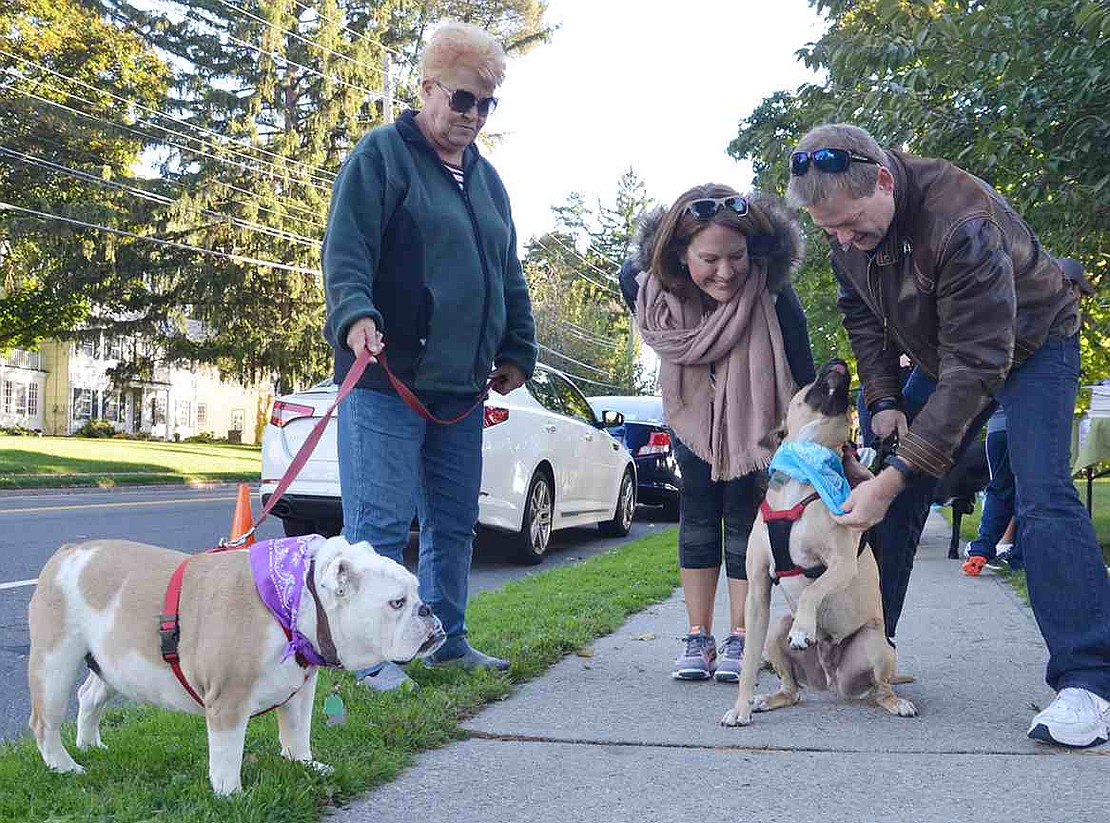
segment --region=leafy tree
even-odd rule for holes
[[[621,176],[612,202],[590,207],[580,193],[571,193],[562,205],[554,207],[555,228],[530,242],[524,263],[536,319],[541,360],[575,377],[587,394],[637,393],[643,387],[637,364],[638,345],[633,336],[631,318],[621,297],[616,275],[631,246],[637,218],[653,204],[641,179],[630,168]]]
[[[127,126],[128,114],[108,90],[146,106],[159,104],[169,81],[169,68],[141,39],[118,29],[70,0],[13,0],[0,8],[0,65],[7,70],[0,78],[0,200],[9,206],[0,207],[0,349],[16,346],[33,347],[45,336],[79,326],[99,306],[123,311],[132,288],[142,287],[141,273],[127,268],[130,240],[71,224],[51,222],[11,206],[46,213],[61,213],[81,222],[132,232],[144,226],[154,201],[141,199],[128,189],[148,190],[130,171],[150,142]],[[67,167],[83,177],[63,172]]]
[[[481,0],[469,3],[399,0],[357,3],[344,0],[195,0],[189,3],[160,3],[144,11],[126,0],[82,0],[97,23],[154,51],[172,71],[164,99],[144,103],[118,84],[102,83],[117,95],[105,118],[127,123],[148,150],[145,160],[156,164],[163,201],[150,209],[143,232],[177,245],[127,244],[128,255],[115,254],[138,279],[130,281],[126,301],[109,302],[104,315],[112,326],[123,324],[159,338],[169,359],[213,362],[233,377],[251,379],[276,372],[282,390],[327,373],[331,359],[321,337],[323,302],[318,257],[331,187],[338,165],[363,132],[383,121],[384,64],[387,53],[400,74],[395,101],[400,108],[415,97],[414,63],[427,27],[449,15],[484,24],[511,49],[520,50],[547,36],[542,20],[545,5],[535,0]],[[81,267],[58,268],[60,299],[88,307]],[[57,332],[47,325],[39,335]]]
[[[786,186],[788,149],[808,128],[824,122],[847,121],[865,127],[882,143],[904,147],[915,154],[947,158],[992,184],[1015,206],[1054,253],[1082,259],[1095,285],[1105,284],[1110,263],[1110,156],[1104,145],[1110,122],[1110,7],[1096,0],[1043,0],[1035,5],[1018,0],[810,0],[830,21],[825,36],[798,52],[806,64],[826,76],[824,82],[770,95],[742,123],[729,149],[734,156],[752,158],[761,186],[781,190]],[[836,287],[821,254],[814,253],[802,277],[802,292],[820,348],[838,337],[829,326]],[[1110,374],[1110,306],[1087,300],[1082,336],[1086,377]]]

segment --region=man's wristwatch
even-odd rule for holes
[[[916,472],[905,460],[895,455],[891,455],[884,460],[884,465],[892,468],[902,475],[903,479],[908,482],[915,476]]]
[[[869,414],[873,417],[882,411],[893,410],[901,410],[901,403],[899,398],[895,397],[885,397],[874,401],[867,406]]]

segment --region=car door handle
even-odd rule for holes
[[[544,426],[545,431],[550,432],[554,432],[557,430],[557,426],[553,424],[548,424]]]
[[[584,435],[583,434],[583,439],[587,441],[592,441],[593,439],[593,435],[589,433],[588,433]]]

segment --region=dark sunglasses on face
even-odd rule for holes
[[[470,91],[459,89],[453,90],[448,88],[438,81],[434,83],[449,95],[449,105],[452,110],[458,113],[466,113],[476,106],[478,116],[485,117],[498,105],[498,99],[494,96],[479,98]]]
[[[849,166],[853,162],[881,165],[877,160],[843,149],[824,147],[809,151],[795,151],[791,156],[791,175],[796,176],[804,176],[810,169],[811,165],[826,173],[842,173],[848,170]]]
[[[704,198],[691,201],[686,207],[686,211],[696,219],[700,221],[708,220],[724,209],[730,210],[739,216],[744,216],[748,214],[748,202],[744,197],[736,195],[720,198]]]

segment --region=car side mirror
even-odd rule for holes
[[[606,428],[610,428],[622,425],[625,421],[623,413],[617,411],[607,410],[603,410],[601,418],[601,423]]]

